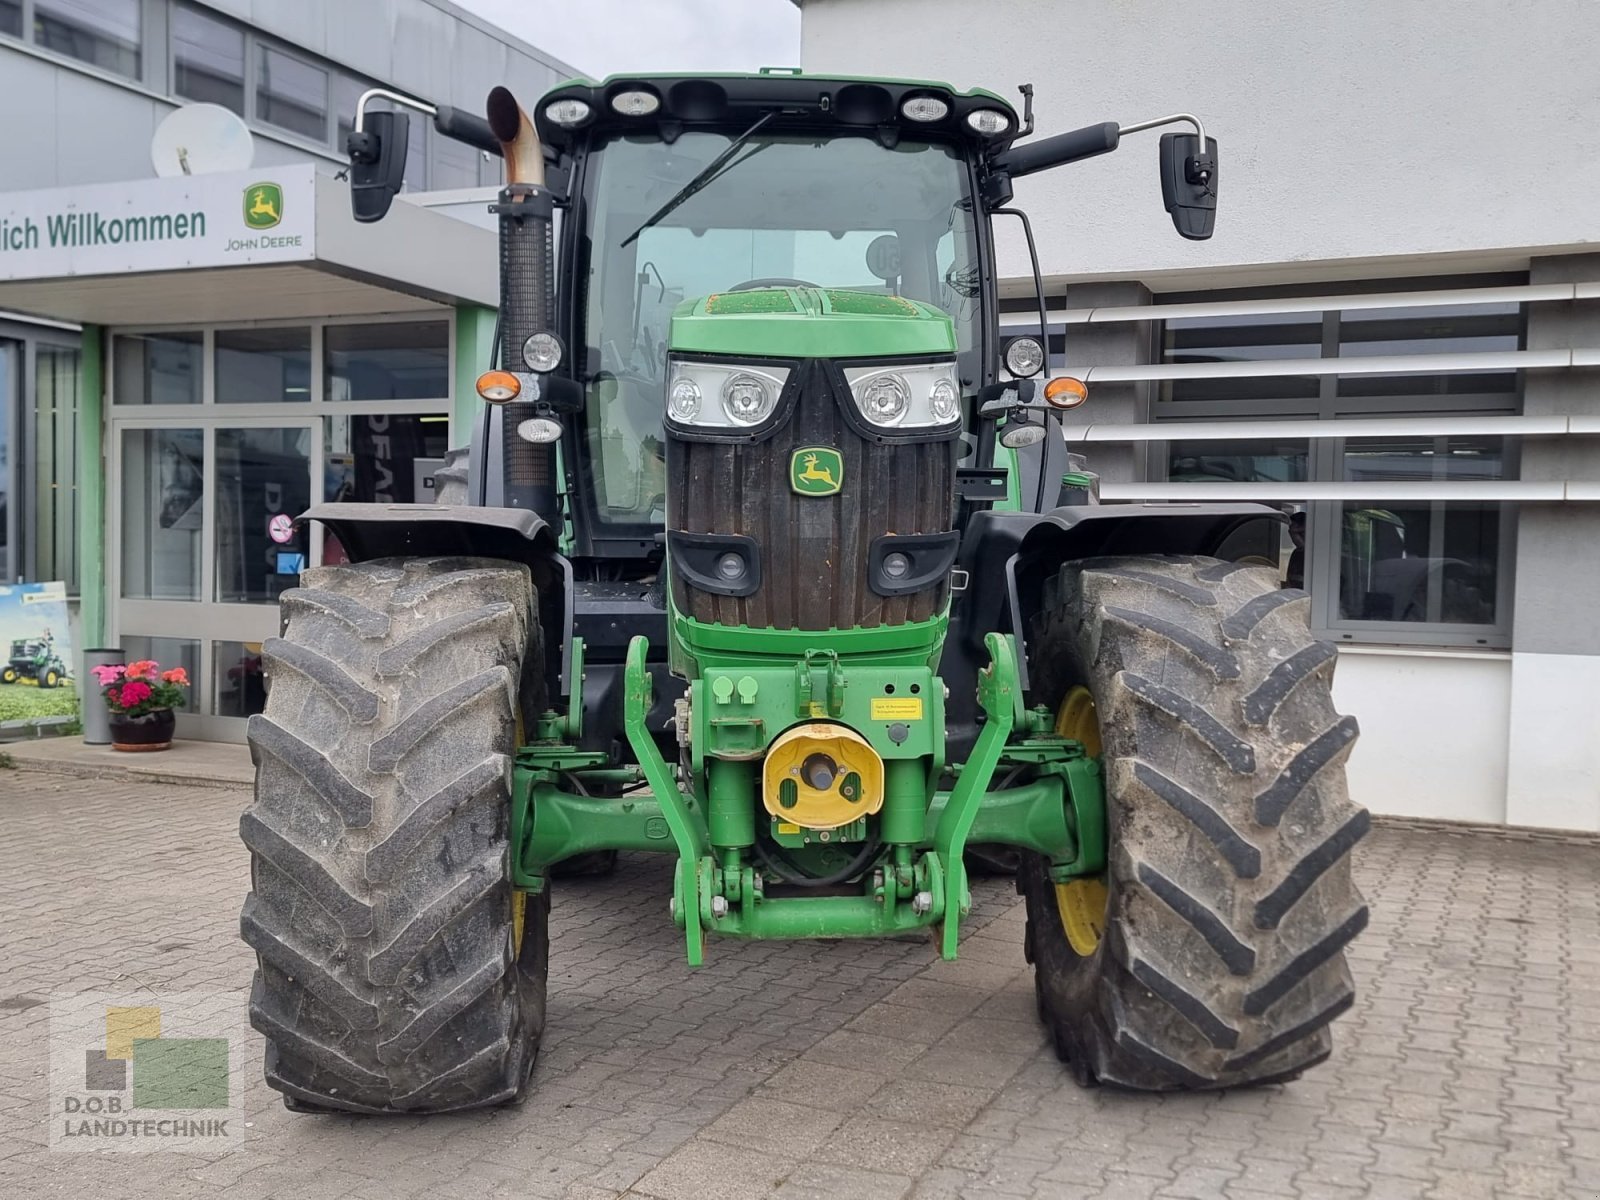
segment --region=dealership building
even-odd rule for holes
[[[1069,418],[1068,437],[1102,475],[1105,501],[1258,500],[1293,513],[1276,567],[1309,591],[1315,629],[1341,647],[1335,697],[1364,729],[1349,766],[1356,796],[1379,813],[1567,829],[1600,830],[1600,206],[1600,134],[1591,82],[1600,40],[1587,0],[1557,0],[1513,11],[1497,0],[1269,8],[1250,0],[1206,4],[936,0],[802,0],[803,65],[808,71],[944,79],[960,87],[1035,85],[1038,134],[1191,111],[1221,143],[1218,230],[1206,243],[1179,240],[1161,208],[1154,133],[1129,135],[1118,152],[1017,182],[1042,261],[1051,365],[1087,378],[1091,399]],[[501,163],[413,121],[406,191],[383,223],[355,225],[339,172],[357,95],[376,85],[477,111],[488,86],[504,81],[528,102],[573,70],[441,0],[351,0],[315,5],[183,0],[0,0],[0,105],[12,116],[0,176],[0,580],[64,581],[74,601],[76,641],[186,666],[196,683],[181,735],[236,740],[263,698],[259,642],[277,631],[275,599],[304,566],[336,557],[333,539],[275,522],[317,500],[425,500],[445,446],[463,443],[493,331],[497,248],[488,213]],[[254,134],[249,169],[156,179],[149,145],[163,117],[191,101],[232,109]],[[998,221],[1006,327],[1038,333],[1040,321],[1018,222]]]
[[[360,94],[376,86],[481,113],[488,87],[503,82],[529,101],[577,71],[442,0],[341,0],[336,4],[277,4],[232,0],[0,0],[0,109],[9,114],[0,179],[0,581],[64,581],[72,601],[74,642],[184,666],[195,681],[180,735],[242,741],[245,718],[264,702],[259,643],[277,632],[276,598],[303,566],[336,556],[319,529],[291,530],[284,519],[316,500],[425,501],[446,446],[467,440],[475,374],[488,362],[496,299],[496,238],[487,209],[501,180],[501,160],[437,135],[425,119],[411,120],[405,191],[384,222],[358,226],[351,218],[343,148]],[[248,169],[199,173],[210,147],[192,147],[196,174],[157,178],[151,144],[164,117],[193,102],[220,105],[242,118],[254,147]]]
[[[1176,238],[1160,203],[1155,134],[1131,134],[1116,153],[1018,181],[1016,203],[1031,214],[1045,281],[1052,362],[1090,380],[1090,401],[1071,417],[1070,436],[1102,474],[1105,500],[1261,500],[1303,515],[1304,551],[1279,563],[1310,591],[1315,629],[1340,645],[1335,698],[1363,727],[1349,766],[1354,795],[1379,813],[1571,829],[1600,830],[1600,193],[1600,127],[1593,112],[1600,29],[1586,0],[1514,6],[1493,0],[1270,6],[1253,1],[1046,4],[1021,0],[803,0],[803,63],[806,70],[940,79],[1008,94],[1033,83],[1039,135],[1190,111],[1221,144],[1216,237],[1198,244]],[[1016,223],[996,221],[1011,327],[1036,331],[1040,320]]]

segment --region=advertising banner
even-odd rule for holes
[[[73,676],[75,657],[71,644],[65,586],[59,582],[0,586],[0,729],[66,723],[78,719],[77,680]]]
[[[309,261],[315,257],[315,168],[308,163],[231,172],[0,194],[0,280],[86,276],[277,262]]]

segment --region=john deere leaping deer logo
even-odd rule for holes
[[[249,228],[261,230],[271,228],[279,224],[282,218],[283,206],[282,190],[276,183],[260,182],[246,187],[244,195],[244,221]]]
[[[790,475],[792,491],[802,496],[821,497],[836,494],[841,490],[843,479],[842,456],[838,450],[828,447],[804,447],[795,451],[791,458]]]

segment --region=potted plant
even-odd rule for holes
[[[155,660],[141,660],[124,666],[96,666],[91,669],[100,685],[108,709],[113,748],[118,751],[135,752],[164,750],[170,748],[175,722],[174,708],[184,703],[184,689],[190,683],[183,667],[163,671]]]

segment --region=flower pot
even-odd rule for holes
[[[132,717],[112,712],[109,720],[113,749],[126,752],[162,751],[170,747],[175,725],[175,715],[172,709],[158,709],[142,715]]]

